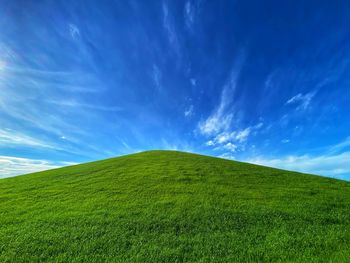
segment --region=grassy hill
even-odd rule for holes
[[[0,180],[0,262],[56,261],[61,262],[189,262],[197,261],[206,262],[287,261],[306,262],[350,262],[350,183],[342,181],[198,155],[171,151],[151,151],[116,158]]]

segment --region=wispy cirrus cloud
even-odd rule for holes
[[[78,39],[76,38],[80,37],[80,31],[78,27],[74,24],[69,24],[69,30],[70,34],[73,39]]]
[[[152,75],[153,80],[156,87],[158,91],[160,91],[162,87],[161,86],[161,82],[162,74],[159,68],[156,64],[153,64]]]
[[[56,140],[45,140],[33,137],[22,132],[11,129],[6,128],[4,129],[0,129],[0,148],[12,148],[16,149],[23,148],[27,148],[37,152],[52,152],[59,152],[64,153],[75,154],[81,156],[89,156],[88,151],[90,154],[95,153],[101,153],[101,149],[99,149],[91,145],[86,145],[82,146],[80,141],[74,138],[65,135],[57,136]],[[57,141],[59,139],[62,141]]]
[[[192,30],[192,26],[194,21],[194,7],[190,0],[185,3],[184,14],[185,21],[186,27],[190,30]]]
[[[229,81],[225,85],[221,94],[220,101],[219,105],[209,117],[203,121],[199,123],[198,127],[201,134],[211,136],[223,131],[225,131],[229,129],[233,120],[234,114],[230,107],[236,86],[236,73],[231,74]]]
[[[289,99],[286,103],[288,105],[296,105],[296,110],[298,111],[302,111],[307,109],[310,105],[312,100],[316,93],[315,91],[304,94],[300,93],[296,95]]]
[[[257,164],[262,165],[283,169],[315,174],[349,180],[350,178],[350,152],[344,152],[340,154],[324,155],[290,155],[282,157],[272,158],[268,158],[265,156],[260,156],[253,158],[245,159],[244,161]]]
[[[43,141],[24,134],[18,132],[10,129],[0,129],[0,145],[5,146],[12,146],[37,147],[46,148],[59,149],[49,143]]]
[[[336,144],[329,148],[329,153],[333,154],[336,153],[341,153],[345,151],[350,150],[350,136],[348,137],[344,140],[337,144]]]
[[[213,148],[213,150],[236,152],[245,148],[245,145],[249,137],[256,134],[259,129],[264,125],[261,121],[255,125],[246,127],[242,127],[239,122],[233,123],[235,115],[235,105],[234,103],[235,93],[237,86],[237,82],[244,60],[244,55],[242,52],[237,60],[228,80],[225,84],[222,91],[219,104],[212,114],[206,119],[199,122],[198,127],[199,133],[210,139],[205,144],[205,145]]]
[[[240,131],[236,134],[235,139],[240,142],[243,142],[247,140],[249,135],[250,135],[251,131],[252,128],[250,127],[246,128],[244,130]]]
[[[81,148],[73,145],[74,144],[78,145],[84,138],[89,136],[87,130],[89,125],[83,126],[78,124],[84,119],[93,119],[98,115],[102,115],[106,112],[111,113],[118,112],[122,110],[119,106],[109,106],[104,102],[98,104],[91,101],[96,101],[96,93],[100,93],[104,91],[104,87],[93,73],[88,73],[74,70],[66,71],[53,70],[49,69],[45,70],[39,69],[26,61],[22,57],[15,55],[11,48],[0,43],[1,49],[5,51],[0,57],[0,61],[6,61],[6,66],[0,74],[0,84],[1,88],[0,99],[0,122],[13,130],[1,129],[0,140],[1,143],[8,146],[13,145],[35,148],[49,148],[53,150],[62,150],[66,152],[82,153]],[[17,123],[21,123],[21,127],[39,133],[41,137],[62,138],[70,138],[64,140],[70,144],[61,145],[58,143],[55,145],[29,136],[21,130],[17,130]],[[90,147],[88,144],[83,147]]]
[[[190,117],[194,114],[194,106],[192,105],[190,105],[184,112],[185,117],[189,118]]]
[[[176,32],[174,24],[172,20],[171,14],[170,14],[168,6],[167,1],[163,1],[162,5],[163,21],[163,26],[167,34],[167,36],[169,43],[176,54],[178,56],[180,56],[180,45],[177,33]]]
[[[48,100],[49,103],[54,104],[59,106],[64,107],[74,108],[74,110],[77,110],[77,108],[91,110],[116,112],[119,112],[123,110],[121,107],[115,106],[107,106],[90,103],[82,102],[80,102],[74,99],[69,99],[71,100]]]
[[[227,110],[231,102],[230,97],[232,96],[234,87],[230,86],[225,87],[221,95],[220,103],[216,110],[205,120],[201,122],[200,122],[198,127],[201,134],[206,135],[210,135],[208,136],[214,135],[221,131],[226,130],[228,130],[231,125],[231,124],[233,117],[233,113],[229,112],[227,112]]]
[[[0,178],[10,177],[13,176],[30,173],[51,169],[58,168],[64,166],[78,164],[71,162],[57,162],[45,160],[30,159],[26,158],[22,158],[10,156],[0,156]]]
[[[211,136],[215,135],[223,131],[227,131],[231,126],[235,111],[232,105],[237,85],[237,81],[242,67],[245,59],[244,53],[240,53],[234,66],[230,73],[229,77],[224,86],[221,93],[219,104],[210,116],[206,119],[198,123],[198,130],[202,135]]]
[[[58,72],[38,70],[23,66],[19,66],[22,62],[18,61],[10,64],[6,69],[5,76],[2,78],[0,73],[0,84],[2,90],[0,96],[0,111],[9,118],[20,121],[52,133],[61,134],[63,130],[80,130],[74,129],[75,125],[68,122],[67,118],[64,118],[62,110],[51,106],[49,101],[63,101],[62,94],[63,88],[65,92],[64,100],[67,100],[67,97],[73,96],[75,92],[84,92],[94,82],[90,77],[82,74],[71,72]],[[87,85],[87,88],[83,87],[85,82]],[[80,111],[80,115],[87,111]],[[91,106],[96,108],[96,105]]]
[[[58,151],[62,153],[68,153],[80,156],[100,158],[108,151],[105,146],[103,150],[99,147],[94,146],[94,141],[88,139],[92,135],[87,131],[92,127],[88,124],[80,125],[83,120],[91,119],[95,119],[98,114],[119,112],[121,109],[115,106],[111,107],[82,102],[78,102],[74,99],[70,100],[69,99],[63,100],[60,95],[50,91],[46,92],[45,88],[37,88],[35,85],[31,86],[27,86],[26,92],[21,92],[21,88],[15,86],[15,82],[11,82],[8,79],[2,83],[2,93],[0,93],[0,121],[11,130],[1,129],[0,138],[0,144],[4,146],[13,148],[18,147],[29,147],[34,151],[43,153],[43,151],[53,153]],[[36,133],[40,134],[40,138],[50,138],[50,140],[44,140],[36,138],[26,132],[27,130],[31,132],[30,134]],[[21,123],[22,128],[18,130],[16,123]],[[46,99],[42,99],[42,94],[45,94]],[[90,143],[81,143],[84,141]]]

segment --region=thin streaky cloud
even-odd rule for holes
[[[10,156],[0,156],[0,178],[10,177],[22,174],[32,173],[35,172],[58,168],[64,166],[78,164],[74,162],[67,162],[63,161],[57,162],[46,160],[42,160],[26,158]]]
[[[22,146],[39,147],[44,148],[59,149],[56,147],[48,143],[24,134],[18,132],[10,129],[0,129],[0,146]]]
[[[300,172],[317,174],[325,176],[333,177],[342,179],[343,178],[350,174],[350,152],[343,152],[345,153],[330,155],[290,155],[283,157],[269,158],[262,156],[246,159],[244,161],[248,162],[282,169],[300,171]]]
[[[189,118],[190,117],[194,114],[194,107],[195,106],[191,105],[187,108],[189,109],[186,109],[184,113],[185,117]]]
[[[180,46],[178,37],[176,32],[175,27],[172,21],[172,19],[168,6],[167,1],[163,1],[162,5],[163,17],[163,26],[166,32],[170,46],[171,46],[177,56],[180,56]]]
[[[61,101],[55,100],[49,100],[48,102],[52,104],[54,104],[63,107],[80,108],[84,109],[93,110],[102,111],[119,112],[123,110],[121,107],[115,106],[110,106],[110,107],[102,105],[96,105],[96,104],[80,102],[75,100],[59,100]]]
[[[315,91],[304,94],[300,93],[294,96],[287,101],[286,104],[297,105],[297,110],[306,110],[310,105],[312,100],[316,93]]]
[[[224,86],[221,93],[220,100],[219,104],[211,115],[205,120],[200,122],[198,126],[200,133],[204,135],[214,135],[218,133],[223,131],[227,131],[231,126],[234,115],[234,110],[232,104],[237,86],[239,75],[245,59],[245,55],[242,51],[238,57],[230,73],[229,77]]]
[[[194,21],[194,7],[191,2],[192,1],[187,1],[185,4],[184,10],[185,16],[184,14],[185,19],[185,23],[188,29],[191,30],[192,30],[192,26]]]
[[[153,69],[152,76],[155,86],[159,92],[162,89],[161,84],[161,80],[162,76],[161,72],[159,68],[155,63],[153,66]]]
[[[69,24],[69,30],[70,34],[73,39],[78,39],[76,38],[80,37],[80,31],[78,27],[74,24]]]

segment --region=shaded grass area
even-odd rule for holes
[[[20,262],[37,261],[48,262],[210,262],[285,261],[302,262],[350,262],[350,183],[338,180],[280,170],[210,157],[172,151],[150,151],[116,158],[0,180],[0,262]]]

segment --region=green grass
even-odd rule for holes
[[[111,159],[0,180],[0,262],[202,262],[246,262],[250,261],[277,262],[350,262],[350,183],[322,177],[291,172],[199,155],[170,151],[151,151]]]

